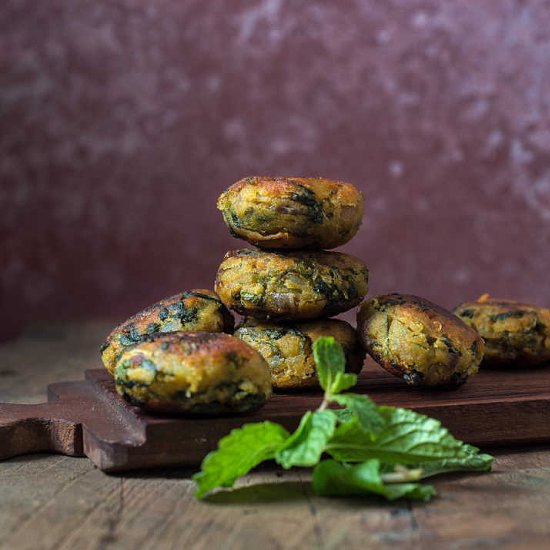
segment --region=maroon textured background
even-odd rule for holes
[[[449,306],[484,292],[550,304],[550,11],[548,2],[476,0],[315,1],[141,0],[54,0],[47,2],[4,0],[0,14],[0,137],[1,323],[4,334],[27,319],[123,316],[152,301],[186,287],[211,286],[217,265],[227,249],[241,246],[228,235],[214,202],[225,186],[246,175],[320,175],[354,181],[366,194],[366,211],[362,229],[345,249],[364,259],[371,269],[372,293],[394,290],[417,293]]]

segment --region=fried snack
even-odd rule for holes
[[[548,309],[511,300],[497,299],[491,299],[486,293],[476,301],[464,303],[454,308],[453,312],[467,324],[477,330],[485,342],[485,352],[482,366],[499,367],[511,367],[520,368],[539,365],[550,362],[550,313]]]
[[[102,360],[106,368],[112,373],[119,355],[127,347],[132,346],[142,341],[146,336],[157,333],[163,333],[179,331],[232,332],[234,325],[234,318],[213,291],[202,289],[189,290],[162,300],[139,312],[117,327],[111,332],[101,347]]]
[[[236,182],[219,197],[217,207],[222,212],[225,223],[233,235],[261,248],[283,248],[287,249],[306,248],[332,248],[345,244],[355,235],[361,223],[364,207],[362,194],[356,187],[349,183],[321,178],[249,177]]]
[[[483,354],[483,341],[477,332],[447,310],[425,299],[410,295],[389,294],[375,297],[361,305],[358,315],[358,332],[364,347],[374,360],[390,373],[402,378],[409,384],[419,386],[431,386],[456,387],[466,382],[469,377],[477,373]]]
[[[114,374],[117,392],[129,402],[155,412],[205,414],[217,414],[231,412],[241,413],[259,408],[271,396],[271,383],[268,365],[259,353],[240,339],[221,333],[181,333],[155,334],[135,346],[124,351],[117,362]]]
[[[358,259],[342,253],[321,251],[279,252],[271,252],[252,249],[242,249],[227,253],[218,270],[215,286],[216,291],[225,305],[243,315],[266,320],[292,321],[331,316],[347,310],[361,302],[368,290],[368,271],[365,265]]]
[[[332,319],[286,325],[260,322],[249,318],[236,330],[235,335],[260,352],[267,362],[271,371],[272,387],[280,389],[291,389],[315,386],[319,385],[313,355],[313,344],[320,336],[331,336],[342,345],[346,359],[346,371],[356,373],[361,370],[365,356],[355,331],[351,325],[344,321]]]

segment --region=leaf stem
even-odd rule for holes
[[[330,396],[326,394],[325,395],[323,399],[323,400],[317,410],[317,411],[321,411],[325,410],[328,406],[330,402]]]
[[[422,469],[420,468],[410,470],[406,468],[399,468],[399,470],[390,473],[382,474],[381,478],[384,483],[400,483],[404,482],[417,481],[422,478]]]

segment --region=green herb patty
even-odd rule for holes
[[[232,234],[262,248],[333,248],[346,243],[355,235],[360,225],[363,213],[363,195],[353,184],[321,178],[256,177],[249,177],[236,182],[219,197],[217,205],[223,216],[225,222]]]
[[[328,317],[350,309],[361,302],[368,290],[368,270],[362,262],[352,256],[335,252],[270,252],[251,249],[244,249],[230,252],[226,255],[218,270],[215,287],[224,304],[243,315],[261,319],[288,321]]]

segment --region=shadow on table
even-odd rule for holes
[[[138,479],[162,478],[167,479],[189,479],[200,470],[200,465],[192,467],[185,466],[181,467],[174,466],[162,468],[158,468],[126,471],[120,472],[109,472],[107,475]],[[253,469],[253,474],[263,473],[267,474],[272,473],[279,478],[287,474],[280,471],[280,468],[276,466],[274,462],[266,462]]]
[[[298,481],[287,481],[289,482],[267,483],[262,483],[239,487],[226,491],[220,491],[204,498],[203,502],[208,504],[231,505],[260,504],[288,503],[290,502],[304,500],[307,496],[305,487],[303,483]]]
[[[294,502],[307,502],[314,512],[316,505],[314,499],[322,498],[331,501],[331,506],[338,507],[367,509],[373,507],[377,508],[385,507],[391,510],[392,515],[407,513],[411,506],[407,501],[402,499],[390,502],[376,495],[353,496],[336,498],[318,497],[312,493],[308,483],[296,481],[288,481],[286,482],[253,484],[215,493],[204,498],[202,502],[209,505],[218,505],[229,506],[286,504]],[[417,502],[414,506],[421,507],[428,503]]]

